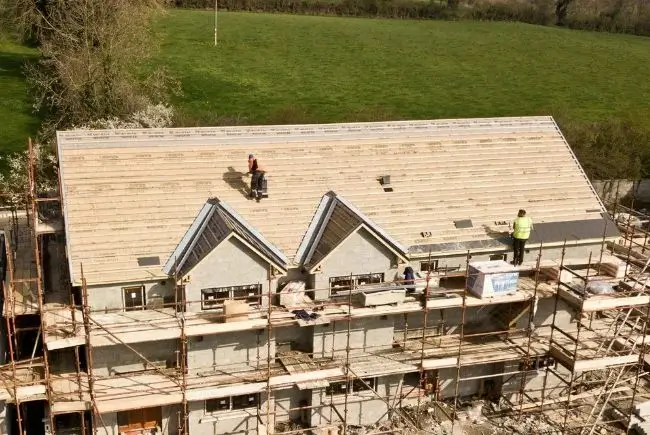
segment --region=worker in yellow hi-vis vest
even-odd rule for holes
[[[514,221],[512,225],[513,249],[514,252],[513,265],[521,265],[523,262],[524,251],[526,242],[530,236],[533,226],[532,219],[526,215],[526,210],[520,209],[518,213],[518,216]]]

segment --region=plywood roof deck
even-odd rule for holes
[[[81,263],[89,284],[145,280],[163,276],[162,266],[138,266],[137,257],[159,256],[163,265],[209,196],[217,197],[233,208],[292,261],[322,196],[330,190],[345,198],[404,246],[488,239],[485,226],[493,226],[495,221],[511,220],[519,208],[526,208],[536,223],[600,218],[601,204],[552,118],[548,117],[513,118],[287,126],[58,132],[58,137],[69,254],[74,283],[79,283]],[[270,197],[258,203],[245,197],[250,180],[246,175],[248,154],[253,152],[268,171]],[[385,192],[376,178],[390,174],[393,192]],[[453,220],[472,219],[474,228],[456,229]],[[421,232],[432,232],[432,237],[422,238]]]

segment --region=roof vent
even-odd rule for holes
[[[138,266],[142,267],[143,266],[155,266],[160,265],[160,257],[158,256],[152,256],[150,257],[139,257],[137,258],[138,264]]]
[[[470,219],[467,219],[463,220],[458,220],[454,221],[454,224],[456,228],[472,228],[473,226],[473,224],[471,220]]]
[[[391,187],[390,175],[383,175],[379,177],[379,181],[383,188],[385,192],[392,192],[393,190],[392,185]]]

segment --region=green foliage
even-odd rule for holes
[[[10,37],[0,34],[0,118],[2,122],[0,126],[0,155],[22,149],[27,145],[27,136],[37,134],[39,123],[39,118],[33,115],[30,100],[27,95],[27,85],[23,76],[22,69],[24,62],[35,59],[37,51],[21,45],[14,41]],[[0,159],[0,171],[5,169]]]
[[[139,75],[138,63],[148,58],[153,49],[148,29],[153,12],[158,10],[158,0],[88,0],[71,2],[67,0],[49,0],[45,2],[34,2],[30,0],[17,0],[5,13],[15,16],[16,29],[24,35],[36,40],[41,55],[38,60],[26,65],[25,73],[33,95],[35,109],[45,118],[42,126],[45,136],[51,136],[55,129],[67,128],[101,118],[126,116],[147,106],[151,97],[159,97],[166,86],[164,82],[165,75],[158,70],[152,72],[144,81]]]
[[[628,121],[615,119],[609,119],[601,122],[574,124],[562,124],[562,128],[578,159],[591,179],[603,180],[626,179],[636,180],[647,177],[650,169],[650,130],[637,124]]]
[[[408,19],[442,19],[455,17],[456,0],[449,0],[452,4],[444,3],[438,0],[219,0],[219,10],[301,14],[310,15],[327,15],[365,17],[378,17]],[[215,2],[211,0],[177,0],[173,3],[178,7],[189,8],[214,9]]]
[[[567,9],[564,24],[569,27],[577,29],[602,31],[650,36],[650,3],[646,0],[592,0],[588,2],[584,0],[573,0]]]
[[[646,0],[441,0],[219,0],[219,10],[300,14],[411,19],[470,19],[500,21],[516,21],[534,24],[549,25],[555,24],[577,29],[596,30],[650,36],[650,3]],[[212,0],[173,0],[172,5],[182,8],[214,9],[216,3]]]
[[[553,4],[551,0],[534,0],[526,2],[516,1],[494,2],[481,2],[474,5],[470,12],[465,14],[466,17],[478,20],[503,21],[515,21],[533,24],[548,25],[553,23],[555,19],[553,8]]]

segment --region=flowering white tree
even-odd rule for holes
[[[173,108],[164,104],[149,105],[130,115],[125,119],[120,119],[116,117],[93,121],[74,128],[83,130],[112,129],[158,128],[171,127],[173,120]],[[28,150],[8,155],[0,158],[6,164],[7,170],[0,173],[0,192],[5,194],[0,200],[4,200],[9,206],[24,207],[27,196],[28,182],[28,169],[29,157]],[[33,147],[36,180],[38,194],[45,197],[57,195],[58,189],[58,163],[54,152],[55,146],[52,140],[41,144],[36,143]]]

